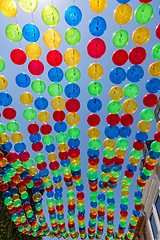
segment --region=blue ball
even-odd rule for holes
[[[120,204],[120,209],[123,211],[127,211],[128,210],[128,206],[124,204]]]
[[[33,195],[34,194],[38,194],[40,191],[41,190],[37,187],[33,187],[32,190]]]
[[[129,67],[127,71],[127,77],[129,81],[134,82],[138,82],[142,79],[144,75],[144,71],[142,67],[138,65],[134,65],[130,67]]]
[[[93,99],[92,97],[89,101],[88,99],[87,106],[89,111],[95,113],[100,111],[102,107],[102,103],[101,100],[95,97]]]
[[[131,134],[131,128],[127,126],[121,126],[119,129],[119,135],[124,138],[128,138]]]
[[[25,169],[20,175],[21,178],[24,179],[27,177],[28,177],[29,173],[28,174],[28,170]]]
[[[134,209],[132,212],[135,217],[139,217],[140,215],[140,211],[138,211]]]
[[[58,133],[62,133],[66,131],[67,127],[66,123],[62,121],[63,122],[56,122],[54,126],[54,130]]]
[[[106,137],[112,139],[116,139],[119,135],[119,130],[118,126],[110,126],[110,125],[105,128],[105,133]]]
[[[76,26],[81,22],[82,18],[82,13],[80,9],[76,6],[71,6],[67,8],[65,12],[65,21],[66,21],[68,25],[72,26]]]
[[[25,25],[24,26],[22,30],[23,36],[25,39],[26,40],[29,42],[34,42],[38,41],[38,40],[40,36],[40,32],[36,25],[33,24],[33,23],[29,23]]]
[[[110,173],[111,169],[111,166],[107,166],[104,164],[101,165],[101,170],[106,173]]]
[[[148,137],[148,134],[145,132],[138,131],[135,136],[135,139],[139,142],[143,143],[147,141]]]
[[[66,96],[69,98],[73,99],[78,97],[80,93],[80,87],[75,83],[69,83],[71,84],[67,84],[64,91],[65,91]]]
[[[18,188],[17,187],[13,187],[13,189],[12,187],[10,191],[11,195],[14,195],[18,193]]]
[[[40,176],[43,178],[47,177],[49,175],[49,171],[46,167],[46,169],[42,170],[39,171]]]
[[[11,193],[8,191],[7,191],[3,193],[3,198],[7,198],[10,197]]]
[[[98,37],[102,35],[103,35],[106,30],[107,26],[106,22],[104,18],[99,16],[94,17],[90,22],[89,25],[89,30],[92,35]]]
[[[129,163],[128,165],[127,163],[127,170],[133,173],[137,170],[137,166],[135,166]]]
[[[19,87],[24,88],[28,87],[30,85],[31,81],[30,77],[25,73],[19,73],[16,77],[15,79],[16,83]]]
[[[58,67],[53,67],[55,68],[51,68],[48,72],[48,75],[49,79],[53,82],[60,82],[63,78],[63,73],[62,69]]]
[[[48,106],[48,100],[45,98],[41,96],[37,98],[34,102],[35,107],[39,110],[45,110]]]
[[[98,200],[103,201],[101,202],[105,201],[106,198],[104,193],[99,193],[98,196]]]
[[[12,102],[12,97],[9,93],[5,92],[0,92],[0,106],[6,107],[9,106]]]
[[[63,167],[66,167],[70,165],[70,161],[69,158],[65,160],[61,160],[60,162]]]
[[[131,0],[117,0],[118,3],[123,4],[127,3]]]
[[[99,150],[93,150],[89,148],[87,152],[88,157],[92,159],[97,159],[95,158],[99,157],[99,153],[100,155]]]
[[[16,143],[14,146],[14,150],[18,153],[24,152],[26,149],[26,144],[22,142],[20,143]]]
[[[153,150],[149,150],[148,154],[150,158],[154,159],[158,159],[160,157],[160,153],[158,152],[154,152]]]
[[[82,183],[80,186],[76,186],[76,190],[79,191],[83,191],[84,189],[84,185]]]
[[[147,91],[150,93],[158,93],[160,89],[160,79],[156,78],[152,78],[147,81],[145,86]]]
[[[117,68],[112,69],[109,75],[110,81],[115,84],[121,84],[124,80],[125,82],[126,77],[126,73],[124,69],[120,67],[115,67]]]
[[[51,145],[47,145],[46,144],[45,149],[48,153],[50,153],[55,151],[55,145],[53,144],[49,144]]]
[[[98,207],[97,206],[97,202],[90,202],[90,206],[94,208]]]
[[[74,139],[70,138],[68,142],[68,146],[73,149],[74,149],[78,148],[80,144],[80,140],[78,138]]]
[[[12,148],[12,144],[13,143],[9,142],[5,144],[3,144],[1,145],[1,149],[6,152],[11,150]]]
[[[107,198],[107,203],[111,205],[114,205],[115,203],[115,199],[113,198]]]
[[[142,199],[143,196],[141,191],[136,191],[134,195],[135,195],[136,198]]]
[[[37,134],[30,135],[29,138],[32,143],[36,143],[40,141],[41,140],[41,136],[40,133],[35,133]]]

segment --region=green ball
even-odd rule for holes
[[[97,179],[98,177],[98,171],[95,171],[93,172],[89,170],[87,170],[87,178],[92,181],[93,179],[93,181]]]
[[[5,32],[8,39],[14,42],[19,42],[23,37],[22,30],[18,24],[10,24],[6,27]]]
[[[101,146],[101,141],[98,139],[90,139],[89,142],[89,147],[93,150],[98,150]]]
[[[160,142],[154,141],[151,143],[151,149],[155,152],[160,152]]]
[[[5,131],[5,125],[1,123],[0,124],[0,134],[4,133]]]
[[[65,73],[65,77],[68,82],[74,83],[78,81],[80,79],[81,75],[81,74],[78,68],[74,67],[71,67],[67,69]]]
[[[119,150],[124,150],[128,149],[129,145],[129,141],[125,138],[119,138],[116,143],[117,148],[121,149]]]
[[[126,228],[127,222],[123,222],[120,220],[119,222],[120,226],[124,228],[125,226]]]
[[[53,26],[52,27],[58,24],[60,16],[59,17],[59,13],[58,11],[55,7],[51,6],[47,6],[43,9],[42,14],[42,18],[45,24],[49,26]]]
[[[69,191],[68,193],[67,191],[67,199],[74,199],[75,195],[73,191]]]
[[[129,200],[128,199],[127,197],[121,197],[121,203],[125,205],[127,205]]]
[[[110,176],[105,176],[101,173],[100,177],[103,182],[107,182],[109,180]]]
[[[32,181],[28,184],[26,184],[27,187],[31,189],[32,187],[33,189],[34,183],[33,181]]]
[[[149,109],[145,109],[141,111],[140,115],[142,120],[147,121],[152,121],[154,119],[155,115],[153,110],[148,108]]]
[[[46,188],[47,188],[51,187],[52,183],[52,181],[50,179],[48,182],[44,182],[45,189]]]
[[[36,117],[37,116],[37,112],[32,108],[31,107],[26,109],[25,109],[23,113],[23,118],[24,116],[25,120],[29,121],[33,121]]]
[[[107,205],[108,209],[108,210],[113,211],[115,210],[115,204],[109,204]]]
[[[93,195],[90,196],[90,201],[95,202],[97,201],[98,197]]]
[[[116,114],[120,112],[121,110],[121,106],[120,102],[116,101],[110,101],[107,106],[108,111],[113,114]]]
[[[125,175],[123,178],[123,183],[126,185],[131,185],[132,181],[132,179],[131,178],[127,178]]]
[[[109,150],[105,149],[103,150],[103,154],[106,158],[110,159],[114,157],[115,155],[115,150],[113,149],[114,150]]]
[[[139,92],[139,88],[136,84],[132,83],[128,83],[130,84],[125,85],[124,90],[124,95],[128,98],[134,98],[138,96]]]
[[[59,143],[66,143],[68,140],[68,135],[65,133],[58,133],[56,136],[56,141]]]
[[[60,175],[61,171],[60,169],[55,170],[57,171],[52,171],[52,175],[55,177],[58,177]]]
[[[28,196],[28,192],[24,192],[26,193],[21,194],[21,198],[24,199],[26,199]]]
[[[71,173],[71,171],[70,166],[66,167],[61,167],[61,170],[64,175],[67,175]]]
[[[80,129],[77,127],[71,127],[68,131],[68,136],[73,139],[75,139],[79,137],[80,135]]]
[[[65,35],[65,39],[68,44],[73,46],[78,44],[80,42],[81,36],[81,35],[78,29],[74,28],[70,28],[66,31]]]
[[[13,202],[14,207],[19,207],[21,204],[21,199],[17,199],[19,200]]]
[[[34,81],[33,81],[31,85],[31,87],[33,91],[34,92],[39,94],[44,92],[46,88],[46,86],[44,82],[42,80],[38,79]]]
[[[56,201],[56,205],[58,205],[59,206],[63,204],[63,199],[62,198],[57,200]]]
[[[98,96],[102,91],[102,85],[98,82],[94,81],[96,82],[91,82],[88,87],[88,92],[93,96]]]
[[[117,31],[113,34],[112,41],[115,47],[119,48],[123,48],[124,47],[128,44],[129,40],[129,35],[127,31],[123,30],[119,30]]]
[[[106,194],[107,198],[109,198],[110,199],[114,197],[114,192],[109,191],[108,190]]]
[[[130,153],[132,157],[136,159],[140,159],[142,156],[142,152],[140,151],[138,151],[134,149],[132,149]]]
[[[51,207],[54,206],[55,202],[56,201],[52,198],[48,198],[47,201],[47,206]]]
[[[121,171],[117,171],[111,170],[111,176],[115,177],[113,178],[117,178],[121,175]]]
[[[152,54],[153,58],[158,59],[156,60],[160,60],[160,43],[156,44],[152,49]]]
[[[76,171],[80,170],[81,166],[81,164],[79,163],[75,165],[71,164],[70,163],[71,170]]]
[[[7,125],[6,127],[8,131],[12,133],[17,132],[19,128],[19,124],[15,121],[10,121]]]
[[[0,72],[2,72],[5,68],[5,64],[4,60],[0,57]]]
[[[142,4],[136,9],[135,14],[135,19],[137,22],[137,23],[141,24],[145,24],[149,22],[153,16],[154,12],[152,5],[151,5],[147,3],[144,3]]]
[[[54,137],[50,134],[43,136],[42,140],[43,144],[47,145],[51,145],[53,143],[54,139]]]
[[[53,82],[54,83],[51,83],[48,87],[48,93],[53,97],[60,96],[62,94],[63,90],[63,88],[61,84]]]
[[[12,163],[12,167],[16,169],[20,167],[21,165],[21,161],[18,159],[16,162]]]
[[[46,157],[42,154],[40,153],[36,155],[35,158],[36,163],[40,164],[40,163],[44,162],[45,158]]]
[[[10,178],[14,177],[16,173],[15,169],[13,168],[11,169],[10,170],[10,171],[5,174]]]
[[[134,200],[135,204],[140,205],[142,201],[141,200],[141,199],[135,197]]]
[[[25,169],[29,169],[34,166],[34,162],[33,159],[29,158],[29,160],[25,162],[23,162],[23,165]]]

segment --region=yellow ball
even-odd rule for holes
[[[114,140],[112,139],[108,139],[108,138],[104,140],[103,145],[105,149],[109,150],[113,150],[115,148],[116,144]]]
[[[28,92],[23,92],[25,93],[21,94],[20,99],[21,103],[25,105],[29,105],[33,103],[33,95],[32,94]]]
[[[159,132],[160,130],[160,120],[157,124],[157,128]]]
[[[14,143],[18,143],[22,142],[23,138],[23,134],[19,132],[16,132],[12,134],[11,139]]]
[[[94,166],[89,164],[88,167],[89,170],[93,172],[97,171],[98,167],[98,165]]]
[[[61,152],[66,152],[68,148],[68,145],[65,143],[61,143],[60,145],[59,143],[58,150]]]
[[[55,49],[59,47],[61,43],[61,37],[58,31],[57,31],[53,29],[49,29],[44,33],[43,38],[43,40],[45,44],[48,48]]]
[[[24,169],[23,165],[22,164],[19,168],[15,169],[18,174],[19,174],[23,173]]]
[[[8,85],[8,81],[7,80],[4,76],[0,75],[0,90],[2,90],[6,89]]]
[[[48,111],[42,110],[44,111],[40,111],[38,114],[38,120],[43,123],[45,123],[49,121],[50,119],[50,115]]]
[[[121,192],[122,196],[127,197],[129,196],[129,191],[125,191],[124,188]]]
[[[0,144],[5,144],[9,142],[9,138],[10,139],[8,134],[4,133],[2,134],[0,134]]]
[[[66,122],[71,126],[75,126],[79,123],[80,119],[80,115],[79,117],[78,113],[74,112],[76,113],[68,113],[66,117]]]
[[[32,201],[39,202],[40,201],[42,197],[41,193],[37,193],[39,194],[33,194],[32,199],[34,200]]]
[[[120,4],[116,9],[114,13],[114,18],[117,23],[121,25],[125,25],[126,24],[131,20],[133,13],[133,11],[130,5],[126,4]]]
[[[126,155],[126,151],[124,150],[120,150],[118,147],[115,151],[115,156],[117,156],[119,158],[124,158]]]
[[[17,201],[19,198],[19,194],[16,194],[12,196],[12,200],[15,201]]]
[[[150,122],[142,120],[140,121],[139,122],[137,126],[139,130],[139,131],[144,132],[148,132],[150,130],[151,126]]]
[[[35,43],[29,43],[26,47],[26,53],[28,57],[34,60],[38,59],[41,55],[41,49],[39,45]]]
[[[130,156],[129,161],[132,165],[137,166],[139,163],[139,159],[134,159],[132,156],[131,158]]]
[[[100,13],[106,8],[107,4],[107,0],[90,0],[90,7],[92,11],[96,13]]]
[[[68,48],[64,54],[64,60],[67,65],[73,67],[78,65],[81,59],[81,58],[80,54],[78,50],[73,48],[70,48],[69,50]]]
[[[56,161],[57,157],[57,154],[53,152],[51,153],[49,153],[48,155],[48,159],[51,163],[52,162]]]
[[[48,182],[50,179],[50,175],[46,176],[48,177],[43,178],[43,182]]]
[[[100,136],[100,132],[98,128],[94,127],[90,127],[92,128],[89,128],[87,134],[90,139],[96,139]]]
[[[21,188],[19,188],[19,192],[20,194],[24,194],[27,190],[27,188],[25,187]]]
[[[102,65],[98,63],[95,63],[91,64],[88,68],[88,75],[91,79],[96,80],[100,79],[103,75],[104,70],[103,69]]]
[[[0,167],[2,167],[6,166],[7,162],[8,162],[6,158],[3,158],[0,162]]]
[[[38,169],[37,168],[33,166],[33,168],[32,166],[29,170],[29,174],[32,176],[34,176],[38,173]]]
[[[122,105],[122,108],[125,113],[131,114],[135,112],[136,112],[136,111],[138,107],[138,105],[136,101],[132,99],[128,99],[124,101]]]
[[[17,6],[14,0],[1,0],[0,5],[0,9],[3,14],[7,17],[11,17],[10,18],[15,16],[17,13]]]
[[[148,69],[149,74],[154,77],[159,77],[160,75],[160,62],[155,62],[151,64]]]
[[[146,41],[147,43],[150,37],[150,32],[148,28],[144,27],[140,27],[138,28],[133,32],[132,39],[134,43],[138,45],[142,45],[146,43]]]
[[[36,7],[37,9],[38,1],[36,0],[18,0],[18,3],[20,7],[23,11],[31,13],[31,12],[35,11]]]
[[[117,101],[121,100],[123,98],[124,94],[124,92],[122,88],[118,86],[115,86],[111,88],[109,92],[109,95],[112,100]]]
[[[65,107],[65,99],[63,97],[59,96],[55,97],[54,97],[51,102],[51,105],[54,110],[59,111],[63,110]]]
[[[76,157],[78,158],[70,158],[70,163],[74,165],[78,165],[76,164],[80,163],[80,156]]]

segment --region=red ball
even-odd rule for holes
[[[137,185],[140,187],[143,187],[147,184],[145,183],[141,183],[138,179],[137,181]]]
[[[138,142],[136,139],[133,144],[133,148],[138,151],[142,151],[144,148],[144,143]]]
[[[40,164],[37,164],[37,168],[40,170],[42,170],[46,169],[47,165],[47,163],[45,161]]]
[[[29,62],[28,67],[29,72],[33,75],[37,75],[35,76],[41,75],[44,71],[44,66],[42,62],[38,60],[33,60]]]
[[[6,107],[3,111],[3,113],[2,113],[4,118],[8,120],[11,120],[15,118],[16,116],[16,110],[14,108],[10,107]]]
[[[103,187],[106,188],[108,187],[108,182],[103,182]]]
[[[68,112],[77,112],[80,108],[80,102],[76,99],[68,99],[66,102],[66,108]]]
[[[140,205],[135,204],[135,208],[137,211],[141,211],[142,207],[140,203]]]
[[[93,113],[94,114],[90,114],[87,119],[88,124],[93,127],[99,125],[99,124],[101,120],[100,118],[97,114]]]
[[[77,158],[80,154],[80,149],[78,148],[74,149],[70,148],[69,147],[68,154],[71,158]]]
[[[5,182],[4,182],[0,184],[0,191],[5,192],[8,188],[8,184]]]
[[[9,185],[11,188],[16,187],[17,184],[12,181],[11,182],[10,180]]]
[[[136,226],[133,226],[130,222],[129,227],[132,229],[130,230],[135,230],[136,228]]]
[[[134,119],[132,115],[130,114],[125,113],[125,114],[122,115],[120,119],[122,125],[127,126],[131,126],[133,123]]]
[[[27,57],[25,52],[21,49],[16,49],[12,50],[12,51],[10,55],[10,57],[13,63],[17,65],[23,65],[26,61]]]
[[[155,94],[151,93],[148,94],[143,97],[143,104],[148,107],[152,107],[156,106],[158,102],[158,98]]]
[[[38,124],[34,123],[31,123],[28,127],[28,132],[33,135],[39,132],[39,128]]]
[[[13,163],[17,161],[19,157],[17,153],[15,152],[9,152],[7,155],[7,159],[9,163]]]
[[[104,217],[105,213],[104,211],[98,210],[98,216],[103,217]]]
[[[68,157],[68,152],[67,151],[65,152],[59,152],[59,159],[62,160],[66,160]]]
[[[160,142],[160,131],[157,131],[154,135],[154,137],[155,141]]]
[[[112,60],[114,64],[118,66],[122,66],[122,65],[126,64],[126,63],[128,60],[128,54],[125,50],[121,49],[116,51],[115,51],[112,56]]]
[[[75,209],[75,204],[70,205],[72,204],[68,204],[68,208],[70,211],[74,211]]]
[[[156,165],[152,166],[148,164],[146,163],[145,162],[144,166],[147,170],[151,171],[154,170],[155,166]]]
[[[55,111],[53,114],[53,119],[57,122],[61,122],[65,119],[65,115],[64,111]]]
[[[4,155],[1,151],[0,154],[0,162],[4,157]]]
[[[148,3],[152,1],[153,0],[138,0],[142,3]]]
[[[38,142],[36,143],[32,143],[32,150],[36,152],[40,152],[43,148],[43,146],[42,142]]]
[[[72,176],[68,178],[65,177],[63,178],[65,183],[71,183],[72,181]]]
[[[77,195],[77,199],[79,200],[83,200],[84,198],[84,193],[82,192],[78,192]]]
[[[94,159],[88,158],[88,163],[93,166],[94,166],[98,165],[99,161],[99,158]]]
[[[114,158],[109,159],[105,157],[103,157],[103,163],[107,166],[111,166],[114,162]]]
[[[48,188],[46,188],[46,191],[49,192],[53,191],[53,185],[52,185]]]
[[[59,66],[62,62],[62,54],[57,50],[52,50],[48,52],[47,56],[47,60],[48,64],[49,64],[54,67],[55,67]]]
[[[58,161],[53,161],[55,162],[50,162],[49,165],[50,169],[54,171],[58,170],[59,166],[59,165]]]
[[[87,47],[87,51],[89,56],[96,59],[102,57],[104,54],[106,50],[106,45],[104,41],[102,39],[98,38],[93,38],[95,39],[90,40]]]
[[[108,114],[107,118],[106,119],[106,120],[109,125],[113,126],[117,125],[120,121],[120,118],[118,114],[110,114],[112,113]]]
[[[135,173],[132,173],[127,170],[125,170],[125,176],[128,178],[133,178],[134,174]]]
[[[18,183],[18,187],[21,188],[25,187],[25,184],[23,180],[22,180]]]
[[[114,155],[113,161],[114,159],[114,163],[116,166],[120,166],[124,163],[124,159],[123,158],[119,158],[115,156]]]
[[[132,49],[129,53],[129,60],[131,63],[136,65],[141,64],[145,61],[147,55],[146,50],[142,47],[136,47]]]
[[[121,209],[120,214],[121,216],[126,217],[128,216],[128,212],[126,211],[122,211]]]
[[[29,184],[31,181],[32,180],[30,175],[28,176],[26,176],[28,177],[23,180],[25,184]]]
[[[37,187],[38,187],[42,186],[43,182],[43,180],[41,178],[38,182],[34,182],[34,186]]]
[[[158,24],[156,28],[156,29],[155,33],[157,38],[160,39],[160,24]]]
[[[30,157],[30,153],[28,151],[24,151],[24,152],[19,153],[19,160],[23,162],[26,162]]]
[[[47,135],[51,133],[52,132],[52,128],[50,124],[46,123],[47,124],[43,124],[40,129],[40,130],[43,135]]]

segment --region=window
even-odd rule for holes
[[[157,235],[158,233],[155,222],[154,217],[152,212],[150,219],[152,230],[154,238],[155,239],[157,239]]]
[[[160,197],[158,196],[155,204],[159,218],[160,220]]]

